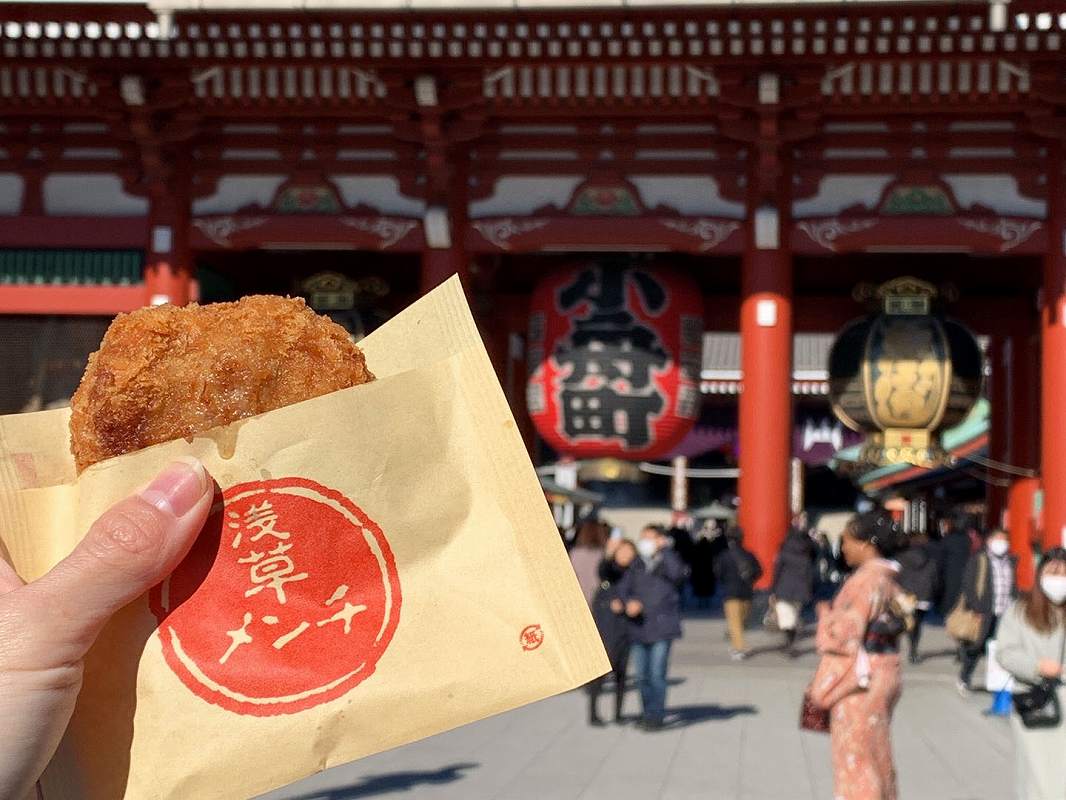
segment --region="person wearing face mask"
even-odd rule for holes
[[[630,646],[630,632],[623,599],[618,594],[621,580],[638,555],[633,542],[620,538],[609,538],[598,569],[600,583],[594,595],[591,606],[594,621],[600,634],[611,665],[614,688],[614,721],[619,724],[623,721],[623,709],[627,668]],[[608,676],[600,676],[587,685],[589,696],[589,725],[601,728],[605,723],[598,711],[598,701]]]
[[[996,530],[987,537],[984,549],[972,556],[964,572],[962,593],[966,607],[981,616],[981,626],[975,641],[962,643],[962,663],[957,688],[964,695],[971,691],[971,679],[989,640],[995,637],[999,622],[1012,603],[1015,591],[1015,577],[1014,565],[1009,553],[1009,539],[1006,531]]]
[[[996,659],[1018,682],[1014,690],[1016,694],[1051,682],[1058,697],[1060,710],[1066,711],[1066,690],[1062,685],[1064,652],[1066,648],[1066,549],[1056,548],[1045,553],[1038,568],[1035,586],[1028,597],[1019,601],[1003,616],[997,637]],[[1066,726],[1062,723],[1046,728],[1027,728],[1016,712],[1010,720],[1015,742],[1017,797],[1023,800],[1060,800],[1066,796]]]
[[[680,590],[687,576],[687,571],[681,559],[670,546],[670,541],[658,527],[649,526],[642,531],[636,543],[639,558],[635,559],[618,583],[617,594],[630,621],[631,652],[642,702],[642,717],[639,724],[644,730],[652,731],[662,729],[664,720],[669,656],[673,640],[681,637]]]

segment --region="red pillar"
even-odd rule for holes
[[[1010,442],[1008,463],[1016,467],[1036,471],[1039,462],[1040,394],[1039,346],[1035,333],[1036,326],[1031,318],[1017,320],[1009,340],[1010,374],[1008,397]],[[1033,510],[1035,494],[1039,488],[1039,478],[1013,478],[1007,496],[1008,507],[1007,520],[1012,552],[1018,559],[1017,577],[1020,588],[1026,590],[1032,587],[1034,573],[1033,559],[1034,547],[1040,545]]]
[[[1066,528],[1066,415],[1063,411],[1063,403],[1066,396],[1066,257],[1064,235],[1066,231],[1066,183],[1063,179],[1063,146],[1060,141],[1049,144],[1048,181],[1048,251],[1044,259],[1042,326],[1041,470],[1044,495],[1044,527],[1043,542],[1045,547],[1063,546]]]
[[[451,151],[439,174],[431,175],[435,182],[435,188],[430,192],[431,202],[425,220],[426,248],[423,252],[420,287],[422,295],[457,273],[469,294],[469,259],[464,247],[468,216],[468,174],[465,150]],[[447,244],[441,241],[439,228],[447,228]]]
[[[1012,552],[1017,558],[1017,580],[1020,589],[1027,590],[1032,587],[1034,576],[1033,541],[1035,534],[1033,511],[1034,498],[1039,485],[1039,480],[1035,478],[1022,478],[1012,482],[1008,496],[1008,523]]]
[[[157,305],[168,303],[175,305],[185,305],[191,300],[192,258],[189,244],[190,210],[187,194],[172,187],[165,187],[151,193],[149,215],[149,239],[146,249],[147,254],[145,273],[146,304]]]
[[[991,413],[989,443],[989,454],[992,459],[1004,463],[1010,462],[1010,427],[1011,405],[1009,396],[1012,383],[1012,360],[1013,342],[1005,335],[998,333],[992,337],[989,350],[989,358],[991,369],[989,395]],[[986,503],[985,526],[990,529],[1001,527],[1007,504],[1007,487],[989,483],[986,490]],[[995,473],[996,480],[1006,477]]]
[[[423,251],[420,287],[421,293],[424,294],[442,283],[454,274],[458,273],[465,286],[469,279],[466,255],[455,240],[453,231],[452,247],[447,249],[427,249]]]
[[[777,247],[756,248],[754,222],[750,219],[747,247],[743,261],[740,323],[743,384],[739,407],[739,521],[748,547],[757,555],[765,571],[760,587],[768,586],[772,576],[772,564],[789,526],[789,477],[792,431],[792,266],[790,254],[783,246],[783,231],[779,232]]]

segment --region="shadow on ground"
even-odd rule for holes
[[[436,785],[452,783],[465,777],[463,773],[481,765],[472,763],[461,763],[434,770],[397,772],[366,776],[357,783],[350,786],[331,789],[310,793],[292,798],[292,800],[358,800],[362,798],[369,798],[391,792],[412,790],[425,785]]]
[[[717,704],[707,704],[676,707],[668,709],[664,729],[672,729],[686,727],[706,722],[729,720],[740,715],[753,715],[758,713],[758,709],[751,705],[725,706]]]

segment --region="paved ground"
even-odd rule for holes
[[[690,619],[686,625],[686,638],[675,648],[669,699],[676,721],[661,733],[645,734],[631,726],[591,729],[585,725],[586,697],[573,692],[330,771],[271,794],[260,800],[353,800],[363,798],[418,800],[757,800],[812,800],[832,797],[827,737],[796,730],[800,697],[816,661],[811,653],[793,662],[769,650],[742,664],[730,663],[721,619]],[[948,643],[939,629],[928,631],[928,650],[941,653],[906,671],[904,694],[895,718],[894,739],[903,800],[1008,800],[1012,797],[1011,742],[1007,722],[980,713],[990,704],[987,694],[964,699],[956,695]],[[775,643],[769,634],[753,631],[750,643],[758,648]],[[631,690],[626,709],[635,714],[640,700]]]

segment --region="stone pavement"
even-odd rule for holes
[[[686,620],[685,637],[674,649],[668,703],[677,719],[663,731],[647,735],[631,725],[592,729],[586,725],[586,699],[582,691],[572,692],[333,770],[265,796],[260,800],[579,800],[827,800],[832,797],[828,737],[796,729],[801,695],[816,663],[812,652],[792,662],[770,648],[777,638],[759,630],[751,632],[750,646],[765,650],[746,663],[730,662],[721,619],[698,618]],[[906,668],[903,698],[895,716],[894,743],[902,800],[1009,800],[1012,796],[1012,748],[1008,722],[980,713],[991,704],[988,694],[962,699],[956,692],[949,643],[939,628],[927,631],[925,649],[937,654],[919,666]],[[636,713],[640,700],[631,689],[626,711]]]

